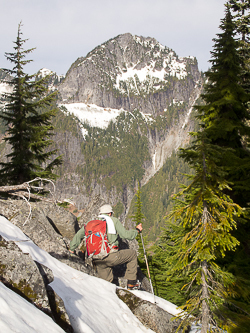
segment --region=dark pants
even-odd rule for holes
[[[113,274],[112,267],[122,264],[127,264],[127,267],[126,272],[124,278],[125,278],[129,280],[136,280],[137,276],[137,254],[135,250],[129,249],[124,249],[119,251],[111,253],[106,257],[103,259],[96,259],[95,261],[98,277],[108,281],[111,282],[113,281]]]

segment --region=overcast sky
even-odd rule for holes
[[[13,52],[13,43],[16,39],[18,24],[22,21],[23,38],[28,40],[24,45],[24,49],[37,48],[27,57],[34,61],[30,64],[25,66],[25,72],[32,74],[44,67],[61,74],[65,74],[73,62],[80,56],[84,56],[94,48],[117,35],[129,32],[135,35],[154,38],[163,45],[171,48],[180,56],[194,56],[198,59],[199,69],[205,71],[210,66],[208,62],[214,44],[212,40],[219,31],[220,20],[224,17],[224,5],[227,0],[0,0],[0,11],[1,15],[0,24],[1,37],[0,44],[0,68],[10,68],[14,67],[4,56],[5,52]]]

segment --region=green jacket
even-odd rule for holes
[[[123,239],[126,239],[131,240],[135,239],[138,234],[138,230],[126,230],[119,220],[116,218],[112,216],[111,218],[114,224],[116,232],[116,234],[107,234],[108,239],[109,243],[110,244],[118,246],[118,236]],[[82,240],[85,236],[85,234],[84,227],[82,227],[75,235],[70,243],[70,250],[73,251],[79,246]]]

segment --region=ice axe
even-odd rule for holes
[[[150,275],[149,267],[146,253],[145,249],[144,242],[142,234],[142,231],[140,231],[141,238],[143,249],[145,259],[148,275],[149,279],[152,292],[152,293],[154,297],[154,303],[156,303],[155,298],[155,296],[152,283]]]

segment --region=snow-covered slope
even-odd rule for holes
[[[129,309],[117,296],[115,291],[116,286],[104,280],[86,274],[76,270],[64,264],[52,257],[46,252],[35,245],[19,228],[15,226],[1,215],[0,220],[0,234],[7,240],[15,241],[22,251],[31,255],[34,260],[50,268],[53,272],[54,276],[54,280],[50,285],[63,300],[75,333],[108,333],[112,332],[121,333],[135,333],[152,332],[152,330],[145,328]],[[0,332],[8,333],[12,333],[16,332],[23,333],[63,332],[63,330],[58,326],[46,315],[21,297],[8,289],[0,283]],[[144,299],[152,302],[156,301],[157,305],[175,316],[180,311],[175,305],[158,297],[154,298],[152,294],[141,291],[133,291],[136,295]],[[193,333],[197,331],[194,328]]]
[[[11,333],[15,332],[26,333],[42,333],[46,332],[55,333],[61,333],[66,332],[58,326],[52,319],[33,305],[17,294],[9,289],[4,284],[0,282],[0,332],[5,333]]]
[[[118,116],[123,112],[128,112],[123,109],[117,109],[105,108],[98,106],[94,104],[78,103],[70,103],[68,104],[58,104],[59,107],[64,113],[73,115],[83,124],[87,124],[91,127],[97,127],[103,129],[107,128],[111,120],[115,122],[115,121]],[[153,121],[152,115],[146,115],[141,112],[143,119],[147,122]],[[82,127],[83,136],[87,135],[87,130]],[[131,112],[130,114],[135,117]]]
[[[51,269],[54,275],[54,280],[50,285],[63,300],[71,322],[75,332],[94,333],[110,333],[111,329],[116,332],[126,333],[137,332],[153,332],[145,328],[122,301],[117,296],[115,292],[116,286],[99,278],[93,277],[78,271],[60,262],[38,247],[18,228],[3,217],[0,217],[0,234],[7,240],[14,240],[24,253],[30,253],[33,259]],[[2,329],[1,325],[7,325],[0,321],[0,332],[9,332]],[[20,332],[18,327],[14,329],[8,331],[10,332]],[[20,308],[20,318],[24,315],[22,306]],[[2,297],[0,304],[5,302]],[[4,308],[0,306],[0,312]],[[6,305],[5,309],[9,308]],[[21,331],[26,333],[27,331]]]

